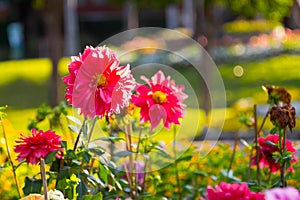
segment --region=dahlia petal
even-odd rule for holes
[[[166,120],[167,115],[166,111],[163,106],[158,104],[154,104],[154,105],[150,107],[149,111],[149,115],[151,124],[151,130],[152,130],[156,127],[158,126],[161,121],[165,122]]]

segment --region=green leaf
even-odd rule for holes
[[[10,162],[8,161],[6,162],[2,165],[1,164],[0,168],[6,168],[10,166]]]
[[[119,151],[121,152],[117,152],[117,153],[113,155],[116,157],[126,157],[132,154],[132,152],[130,151]]]
[[[79,134],[80,130],[81,129],[77,126],[73,125],[68,125],[68,127],[71,131],[76,133]]]
[[[96,154],[96,155],[100,156],[104,154],[105,154],[105,150],[103,148],[99,147],[95,147],[91,148],[88,148],[86,149],[92,153]]]
[[[175,162],[180,163],[178,162],[186,161],[190,161],[192,157],[192,155],[186,155],[188,156],[183,156],[178,158]]]
[[[278,146],[278,144],[276,144],[268,140],[267,139],[266,143],[271,146]]]
[[[59,150],[56,150],[52,152],[47,155],[45,159],[45,164],[49,164],[50,162],[54,161],[56,155],[58,151]]]
[[[108,183],[108,170],[104,164],[103,166],[100,162],[99,165],[99,172],[98,176],[106,183]]]
[[[68,116],[70,115],[66,116],[69,120],[77,124],[78,125],[82,126],[82,122],[80,121],[81,120],[73,116]]]
[[[165,149],[160,146],[156,145],[155,146],[154,148],[160,152],[164,158],[170,158],[168,159],[172,158],[166,151]]]
[[[112,136],[108,136],[110,137],[102,137],[95,140],[95,141],[99,140],[109,142],[114,142],[125,141],[125,139],[120,137]]]
[[[67,141],[61,141],[60,144],[66,151],[67,149]]]
[[[101,180],[90,174],[88,174],[87,170],[84,170],[81,174],[82,176],[87,178],[89,181],[89,182],[93,183],[91,182],[93,181],[102,186],[103,187],[105,187],[105,182],[104,184]]]
[[[83,200],[102,200],[103,198],[102,193],[100,192],[95,195],[87,195],[83,196]]]
[[[31,193],[41,193],[42,184],[42,180],[40,179],[38,179],[26,177],[25,180],[25,186],[23,187],[23,191],[25,195],[29,195]]]
[[[270,134],[274,134],[277,133],[278,129],[277,127],[273,127],[270,131]]]

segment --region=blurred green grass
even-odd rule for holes
[[[239,111],[243,109],[238,106],[237,101],[242,98],[249,98],[251,103],[263,104],[267,101],[267,96],[261,88],[262,85],[279,85],[286,88],[292,95],[293,100],[300,100],[299,90],[300,82],[300,55],[281,55],[274,57],[252,62],[234,63],[218,66],[223,79],[226,91],[228,107],[226,111],[226,121],[224,125],[224,130],[229,131],[236,130],[240,128],[238,120]],[[17,61],[12,61],[0,62],[0,105],[8,105],[8,117],[12,122],[15,128],[24,130],[27,126],[27,122],[29,118],[34,118],[36,109],[41,103],[48,103],[49,95],[49,80],[51,72],[51,63],[49,59],[44,58],[42,59],[33,59]],[[195,131],[193,126],[195,117],[200,119],[197,132],[201,131],[202,126],[206,123],[203,111],[196,111],[190,108],[186,117],[183,129],[186,131],[188,136],[193,136],[191,133]],[[185,76],[193,86],[199,99],[201,99],[199,85],[199,77],[194,75],[194,71],[187,68],[178,68],[179,72]],[[67,64],[70,58],[63,58],[59,63],[59,75],[61,77],[67,74]],[[243,68],[243,75],[239,77],[234,74],[234,67],[238,65]],[[61,82],[59,83],[60,91],[59,96],[62,101],[63,99],[65,85]],[[171,132],[167,134],[159,134],[158,139],[164,139],[170,136]],[[214,115],[221,120],[215,120],[221,122],[222,116]]]

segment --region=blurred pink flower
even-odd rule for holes
[[[132,93],[132,91],[135,87],[135,81],[131,74],[130,65],[119,66],[119,61],[113,51],[106,47],[86,47],[82,55],[80,53],[78,57],[72,57],[72,62],[68,64],[70,74],[64,77],[63,80],[67,85],[65,97],[70,105],[76,108],[80,108],[82,114],[91,118],[98,116],[101,118],[105,115],[110,115],[113,113],[118,114],[121,108],[128,106]]]
[[[140,115],[140,123],[144,123],[149,120],[151,124],[151,130],[158,126],[162,120],[165,128],[169,129],[172,123],[176,124],[180,124],[179,118],[182,118],[185,112],[185,106],[183,102],[188,96],[183,92],[184,88],[183,86],[179,86],[175,84],[174,80],[171,80],[170,75],[166,78],[162,71],[158,71],[150,80],[143,76],[141,78],[147,85],[139,85],[136,90],[136,94],[132,96],[132,101],[136,106],[141,108]]]
[[[274,152],[278,152],[280,151],[278,146],[271,145],[269,142],[273,143],[274,144],[278,144],[279,138],[280,137],[276,134],[272,135],[268,135],[267,137],[263,138],[258,138],[259,152],[258,151],[259,157],[259,163],[261,168],[267,167],[270,168],[271,172],[276,173],[274,172],[280,171],[280,164],[275,162],[277,161],[273,158],[273,154]],[[287,152],[291,152],[292,154],[292,159],[290,163],[291,164],[296,162],[297,161],[297,157],[295,156],[296,150],[293,146],[291,142],[292,141],[286,140],[286,146]],[[256,159],[254,156],[252,159],[252,165],[256,165]],[[290,167],[289,170],[292,171],[292,167]],[[283,139],[282,142],[283,144]]]
[[[61,136],[56,135],[55,133],[50,130],[49,130],[45,132],[41,130],[37,133],[36,129],[32,129],[32,136],[23,136],[21,133],[20,139],[16,141],[17,145],[15,146],[14,151],[19,154],[17,158],[18,161],[20,162],[26,159],[27,163],[35,164],[39,163],[41,158],[45,158],[48,154],[56,150],[62,150],[62,148],[60,144],[61,140]],[[58,158],[62,158],[61,154],[57,153],[56,156]]]
[[[247,183],[240,183],[242,184],[236,183],[232,183],[232,184],[224,182],[219,183],[221,184],[215,186],[214,188],[210,186],[207,187],[207,196],[208,200],[264,200],[264,194],[260,193],[256,193],[249,190]]]
[[[265,191],[265,199],[268,200],[300,200],[300,194],[298,190],[292,187],[288,187],[284,188],[276,188],[270,189]]]

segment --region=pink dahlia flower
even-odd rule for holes
[[[172,123],[176,124],[180,124],[179,118],[182,118],[185,112],[185,106],[183,102],[188,96],[183,92],[184,88],[183,86],[177,86],[174,81],[169,76],[166,78],[162,71],[158,71],[150,80],[143,76],[140,78],[147,84],[138,86],[136,90],[136,94],[132,96],[132,101],[136,106],[141,108],[140,115],[140,123],[144,123],[149,120],[151,124],[151,130],[158,126],[162,120],[165,128],[169,129]]]
[[[273,158],[273,154],[274,152],[278,152],[280,151],[278,145],[272,145],[274,144],[278,144],[279,138],[280,137],[276,134],[272,135],[270,135],[264,138],[258,138],[259,152],[258,150],[259,163],[261,168],[267,167],[270,168],[271,172],[276,173],[274,172],[280,171],[280,164],[276,162],[277,161]],[[293,146],[291,142],[292,141],[286,140],[286,146],[287,152],[291,152],[292,154],[292,159],[289,164],[295,163],[297,161],[297,157],[295,156],[296,150]],[[252,165],[256,165],[256,157],[252,157]],[[290,167],[289,170],[292,171],[292,167]],[[282,141],[282,147],[283,145],[283,139]]]
[[[239,184],[240,183],[234,183],[230,184],[225,182],[221,182],[220,185],[216,185],[214,188],[210,186],[207,187],[207,196],[208,200],[264,200],[264,194],[262,193],[256,193],[249,190],[247,183],[243,183]]]
[[[62,150],[62,148],[60,144],[61,140],[61,136],[56,135],[55,132],[53,132],[49,130],[45,132],[41,130],[37,133],[36,129],[32,129],[32,136],[23,136],[21,133],[20,139],[16,141],[17,145],[15,146],[14,151],[19,154],[17,158],[18,161],[20,162],[26,159],[27,163],[35,164],[39,163],[41,158],[45,158],[48,154],[56,150]],[[62,158],[61,154],[57,153],[56,156],[58,158]]]
[[[69,70],[70,74],[64,77],[63,80],[67,85],[65,97],[70,105],[76,108],[79,108],[82,114],[91,118],[98,116],[101,118],[105,115],[110,115],[113,113],[118,114],[121,108],[128,106],[132,93],[132,91],[135,87],[135,81],[131,74],[130,65],[123,66],[119,66],[119,61],[113,51],[106,47],[86,47],[82,55],[80,53],[78,57],[72,57],[72,62],[69,63]]]
[[[298,190],[292,187],[288,187],[284,188],[276,188],[270,189],[265,191],[265,196],[266,200],[300,200],[300,194]]]

